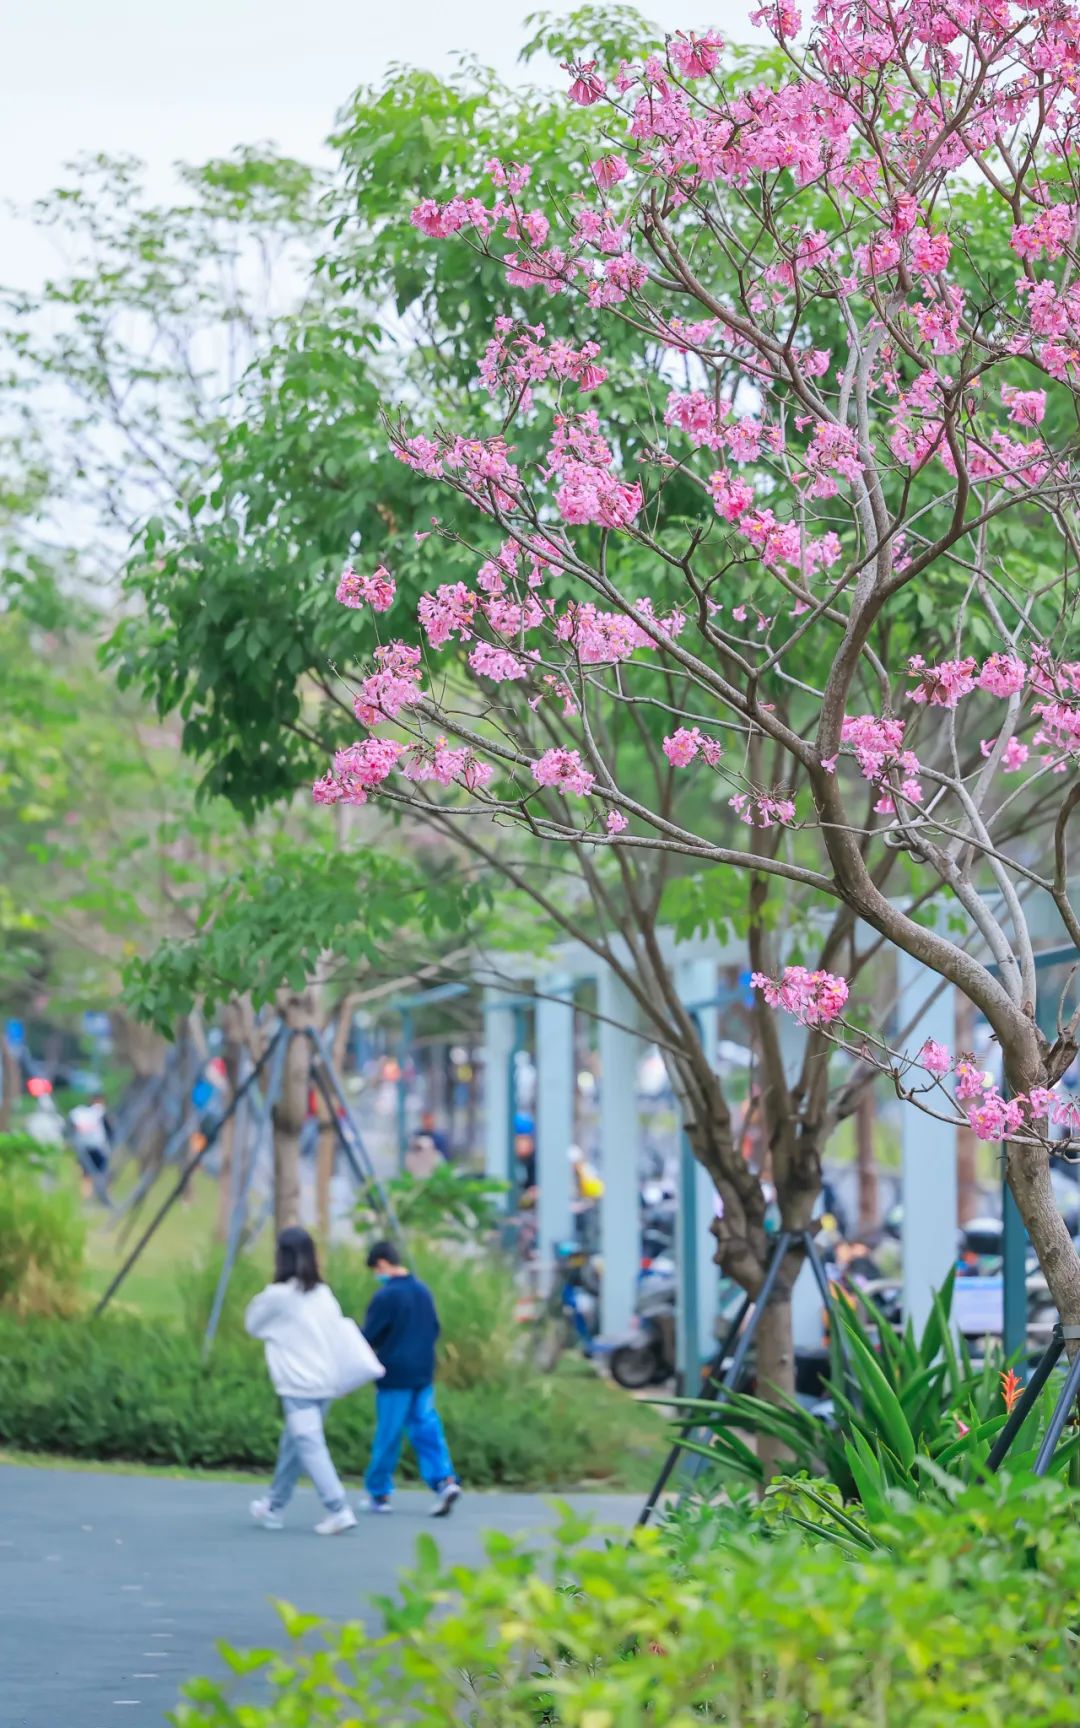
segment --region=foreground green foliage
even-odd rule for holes
[[[830,1423],[789,1398],[777,1403],[745,1395],[728,1397],[720,1404],[697,1400],[684,1400],[685,1418],[695,1417],[710,1434],[708,1444],[689,1440],[687,1449],[705,1456],[729,1478],[732,1474],[761,1483],[762,1465],[746,1442],[748,1436],[767,1435],[783,1445],[791,1470],[826,1478],[844,1500],[878,1508],[891,1487],[916,1492],[923,1481],[937,1482],[940,1470],[965,1481],[980,1473],[994,1440],[1007,1419],[1000,1353],[992,1351],[975,1367],[964,1339],[956,1344],[949,1324],[954,1280],[950,1275],[918,1340],[909,1325],[900,1337],[865,1303],[863,1317],[845,1303],[837,1304],[846,1368],[836,1350],[829,1385],[835,1415]],[[1058,1386],[1052,1383],[1018,1435],[1010,1454],[1014,1470],[1031,1466]],[[1058,1448],[1053,1467],[1063,1470],[1080,1445],[1075,1437]]]
[[[117,1310],[96,1321],[25,1320],[19,1326],[0,1316],[0,1445],[27,1451],[62,1453],[73,1457],[210,1468],[270,1469],[276,1456],[281,1412],[268,1380],[261,1347],[242,1333],[243,1304],[265,1280],[263,1266],[247,1262],[237,1269],[220,1333],[208,1361],[203,1362],[201,1340],[214,1288],[213,1266],[183,1281],[172,1327]],[[664,1432],[659,1421],[581,1368],[550,1381],[518,1361],[518,1339],[508,1281],[501,1268],[471,1263],[452,1265],[432,1257],[418,1267],[435,1286],[444,1328],[440,1366],[440,1405],[457,1469],[471,1487],[503,1485],[546,1489],[593,1480],[644,1487],[655,1467]],[[368,1391],[342,1401],[330,1412],[328,1431],[335,1458],[346,1474],[358,1475],[366,1463],[374,1428],[374,1395]],[[371,1287],[370,1277],[355,1256],[331,1262],[329,1278],[346,1311],[362,1316]],[[402,1473],[407,1480],[414,1466],[407,1456]]]
[[[565,1519],[553,1569],[505,1537],[491,1540],[488,1565],[476,1572],[441,1567],[433,1542],[424,1540],[399,1604],[386,1604],[386,1633],[372,1636],[356,1623],[334,1628],[288,1608],[281,1611],[290,1650],[227,1655],[238,1681],[195,1681],[176,1720],[187,1728],[358,1728],[467,1722],[475,1728],[635,1728],[695,1728],[704,1722],[767,1728],[840,1723],[846,1728],[939,1728],[948,1721],[1047,1728],[1075,1721],[1080,1530],[1074,1497],[1062,1485],[1022,1478],[919,1503],[901,1497],[889,1509],[893,1538],[888,1547],[850,1560],[835,1548],[789,1528],[771,1537],[751,1511],[730,1512],[721,1539],[679,1568],[662,1531],[597,1550],[580,1522]],[[236,1705],[231,1694],[269,1682],[269,1703]]]

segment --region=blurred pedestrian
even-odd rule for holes
[[[76,1156],[83,1174],[83,1197],[89,1199],[94,1192],[107,1204],[106,1184],[112,1148],[112,1128],[103,1095],[97,1093],[88,1104],[77,1106],[70,1111],[69,1119]]]
[[[251,1516],[270,1531],[283,1529],[283,1515],[303,1470],[308,1474],[326,1509],[326,1516],[314,1527],[318,1535],[335,1535],[353,1528],[357,1521],[332,1460],[324,1435],[324,1418],[330,1402],[340,1389],[340,1330],[347,1323],[335,1296],[321,1279],[314,1242],[307,1231],[295,1226],[282,1231],[277,1242],[273,1282],[250,1302],[244,1318],[247,1332],[265,1343],[267,1367],[274,1389],[282,1403],[285,1418],[275,1474],[268,1493],[250,1503]]]
[[[395,1245],[383,1239],[372,1246],[367,1259],[381,1286],[371,1301],[363,1326],[364,1335],[386,1371],[377,1388],[377,1425],[371,1458],[365,1479],[368,1495],[365,1509],[375,1513],[390,1513],[394,1477],[403,1438],[407,1434],[417,1457],[421,1476],[437,1497],[431,1511],[434,1517],[447,1517],[461,1493],[436,1407],[434,1398],[435,1348],[440,1329],[435,1303],[428,1288],[403,1264]]]

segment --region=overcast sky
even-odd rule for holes
[[[3,11],[0,65],[0,200],[26,204],[61,182],[64,163],[83,151],[129,152],[146,159],[155,196],[167,195],[173,161],[205,159],[242,143],[272,141],[288,153],[314,160],[338,107],[357,84],[376,78],[395,60],[446,70],[456,49],[472,52],[512,75],[527,15],[542,8],[537,0],[179,0],[40,0],[19,6],[12,0]],[[745,41],[756,35],[745,22],[751,0],[666,0],[639,8],[668,29],[716,27]],[[49,244],[6,215],[0,216],[0,283],[32,286],[50,266]],[[565,13],[569,4],[554,4],[547,9]]]

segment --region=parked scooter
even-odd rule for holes
[[[675,1372],[677,1289],[674,1264],[662,1258],[653,1262],[642,1275],[630,1332],[615,1344],[609,1356],[609,1367],[614,1380],[628,1390],[638,1390],[667,1381]]]
[[[554,1370],[565,1348],[579,1346],[586,1358],[591,1357],[598,1324],[600,1267],[597,1258],[576,1241],[558,1243],[555,1247],[556,1268],[551,1290],[535,1322],[535,1336],[531,1354],[537,1368],[546,1373]]]

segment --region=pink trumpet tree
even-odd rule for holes
[[[473,246],[536,296],[535,322],[498,320],[480,374],[495,413],[459,429],[394,421],[388,431],[399,458],[475,507],[475,537],[446,533],[447,577],[418,606],[422,648],[389,640],[357,692],[357,717],[373,736],[344,752],[316,791],[323,802],[384,796],[473,825],[486,816],[587,856],[616,893],[627,858],[657,851],[746,873],[759,961],[769,948],[755,913],[773,887],[812,898],[828,931],[817,970],[755,961],[764,1044],[776,1043],[775,1014],[794,1014],[818,1049],[837,1037],[891,1075],[903,1095],[1007,1144],[1007,1174],[1063,1318],[1080,1323],[1080,1262],[1053,1198],[1049,1159],[1080,1139],[1056,1086],[1076,1056],[1080,1007],[1040,1004],[1031,908],[1052,905],[1063,933],[1080,945],[1069,866],[1069,822],[1080,801],[1080,645],[1074,624],[1080,541],[1077,409],[1080,392],[1080,8],[1061,0],[1021,5],[1005,0],[821,0],[808,24],[783,0],[752,15],[774,35],[783,69],[767,84],[748,84],[716,35],[679,34],[641,64],[569,66],[569,98],[596,128],[573,201],[549,208],[525,165],[487,164],[491,190],[420,203],[413,221],[436,244]],[[848,964],[860,930],[877,949],[907,952],[975,1005],[1001,1048],[1001,1083],[939,1045],[914,1053],[845,1029]],[[637,731],[643,759],[662,753],[664,780],[628,773],[613,740],[620,726]],[[550,336],[543,310],[553,299],[577,308],[582,341]],[[344,599],[389,605],[386,570],[345,583]],[[695,776],[697,804],[645,792]],[[687,1119],[698,1156],[710,1160],[699,1100]],[[648,411],[621,412],[630,384]]]

